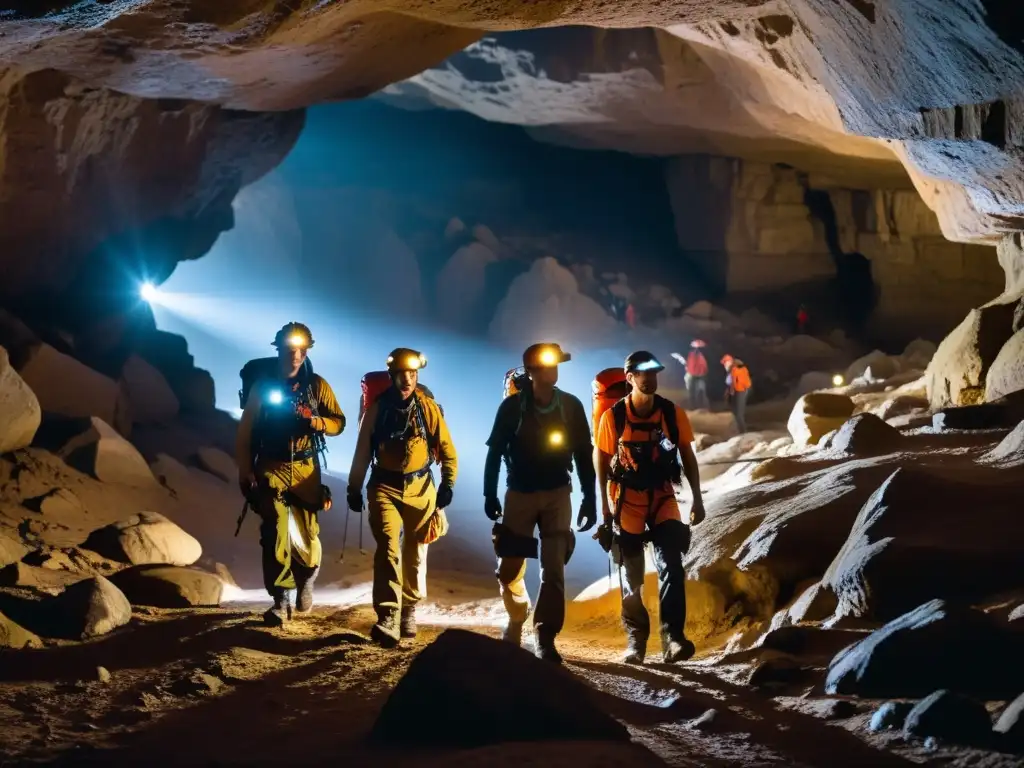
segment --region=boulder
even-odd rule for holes
[[[115,381],[45,343],[40,343],[28,352],[26,361],[19,367],[19,373],[35,394],[43,411],[67,417],[88,419],[94,417],[114,427],[122,435],[130,435],[131,421],[130,404],[124,389]]]
[[[922,339],[916,339],[907,345],[901,355],[903,368],[908,369],[925,370],[928,366],[936,353],[937,349],[937,345],[930,341]]]
[[[83,421],[76,420],[78,432],[59,449],[58,453],[68,465],[102,482],[142,488],[158,486],[157,482],[144,458],[137,449],[100,418],[93,417]]]
[[[41,422],[41,409],[37,396],[11,365],[5,348],[0,347],[0,454],[24,448],[30,445]]]
[[[215,385],[211,374],[206,369],[192,368],[184,371],[177,372],[169,382],[178,401],[182,413],[208,414],[215,410]]]
[[[974,309],[940,344],[926,372],[928,396],[933,408],[939,409],[951,405],[972,405],[982,402],[985,398],[987,372],[1013,333],[1013,321],[1017,301],[1003,303],[992,303],[979,309]]]
[[[397,746],[469,748],[512,741],[585,740],[629,742],[628,729],[600,708],[590,687],[564,668],[536,658],[526,649],[473,632],[449,628],[416,657],[387,700],[374,725],[370,737],[376,743]]]
[[[476,241],[483,245],[495,254],[500,254],[501,250],[501,244],[498,238],[490,228],[483,224],[476,224],[472,230],[472,234]]]
[[[1006,699],[1024,688],[1024,669],[1019,662],[1019,640],[1012,631],[980,610],[933,600],[888,623],[859,642],[839,652],[829,665],[824,687],[825,693],[869,698],[918,698],[941,688],[986,699]]]
[[[821,583],[834,589],[839,601],[833,620],[850,617],[888,621],[933,598],[982,599],[1024,586],[1024,530],[1019,523],[1019,493],[1013,484],[996,483],[982,473],[968,479],[954,479],[906,465],[888,476],[862,506],[844,543],[824,575]]]
[[[0,613],[0,649],[41,648],[42,643],[39,637],[13,621],[2,613]]]
[[[234,483],[238,477],[238,468],[234,459],[224,451],[213,447],[203,446],[198,448],[196,454],[199,466],[208,472],[228,482]]]
[[[42,564],[20,561],[8,565],[0,570],[0,585],[12,587],[25,587],[36,591],[53,595],[61,594],[67,586],[89,578],[90,574],[74,571],[43,567]]]
[[[57,597],[53,598],[48,608],[51,613],[51,636],[72,639],[86,639],[105,634],[128,623],[131,618],[131,605],[123,593],[103,576],[96,576],[71,585]]]
[[[924,415],[929,406],[927,398],[915,395],[899,395],[893,398],[884,401],[871,411],[878,417],[887,421],[891,419],[914,414]],[[927,422],[931,421],[930,414],[927,418]]]
[[[169,424],[177,417],[180,403],[161,372],[137,355],[131,355],[122,367],[120,380],[130,403],[133,422],[137,424]]]
[[[833,374],[821,371],[808,371],[802,375],[792,393],[798,397],[815,391],[831,389],[834,385],[833,380]]]
[[[1016,331],[1002,347],[989,368],[985,377],[985,400],[989,402],[997,400],[1004,396],[1024,389],[1024,329]]]
[[[66,520],[70,518],[74,519],[80,515],[85,514],[85,510],[81,502],[73,492],[64,488],[54,488],[40,496],[27,499],[22,502],[25,507],[55,520]]]
[[[111,577],[111,582],[124,593],[132,605],[138,605],[165,608],[182,608],[204,606],[219,606],[224,584],[218,576],[195,568],[161,565],[151,566],[137,566],[123,570]]]
[[[899,373],[901,369],[901,360],[876,349],[870,353],[854,361],[847,369],[845,375],[848,382],[862,377],[874,380],[885,380]],[[870,368],[870,377],[864,376]]]
[[[1024,421],[1021,421],[1011,432],[1006,435],[1000,443],[983,457],[981,461],[1008,467],[1015,467],[1024,465]]]
[[[1024,750],[1024,693],[1020,693],[1001,713],[994,727],[994,731],[1002,736],[1006,745],[1012,749],[1019,751]]]
[[[199,541],[161,514],[152,512],[142,512],[127,519],[93,531],[82,546],[112,560],[133,565],[165,565],[188,566],[196,562],[202,556],[202,548]]]
[[[933,737],[945,742],[965,745],[984,746],[992,741],[992,725],[988,712],[982,703],[968,697],[946,690],[938,690],[917,703],[908,714],[904,726],[904,736],[922,738]]]
[[[899,449],[902,438],[900,432],[872,413],[862,413],[856,415],[841,426],[831,440],[829,447],[833,452],[859,456],[867,456],[888,453]]]
[[[23,543],[21,538],[16,531],[4,528],[0,528],[0,568],[19,561],[30,551]]]
[[[845,395],[818,392],[802,396],[794,406],[787,423],[787,428],[796,445],[816,444],[827,433],[842,426],[854,412],[855,405],[852,399]]]
[[[939,431],[954,429],[992,429],[1015,424],[1016,409],[1011,408],[1003,403],[988,403],[976,405],[944,408],[932,414],[932,426],[934,430]]]

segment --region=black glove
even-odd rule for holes
[[[498,521],[502,515],[502,509],[500,501],[497,497],[489,496],[485,498],[485,513],[488,518],[493,521]]]
[[[587,531],[595,525],[597,520],[597,514],[596,501],[595,496],[585,496],[581,504],[577,518],[577,528],[579,532]]]
[[[447,508],[451,504],[453,496],[453,487],[447,483],[444,483],[438,488],[436,496],[436,508],[441,509]]]
[[[362,513],[364,509],[364,505],[362,493],[360,489],[350,487],[347,491],[347,503],[350,510],[358,513]]]

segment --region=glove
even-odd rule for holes
[[[358,513],[362,513],[364,509],[364,505],[362,493],[360,489],[350,488],[347,491],[347,503],[350,510]]]
[[[453,487],[447,483],[444,483],[438,488],[436,496],[436,508],[442,509],[446,508],[451,504],[453,496]]]
[[[485,513],[488,518],[493,521],[498,521],[502,515],[502,509],[501,504],[498,498],[489,496],[485,498]]]
[[[577,529],[581,532],[587,531],[595,525],[597,520],[597,513],[596,500],[594,496],[585,496],[581,504],[577,518]]]

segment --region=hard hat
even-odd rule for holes
[[[720,361],[723,366],[728,366],[734,362],[734,358],[729,354],[725,354]]]
[[[279,349],[283,346],[294,348],[310,349],[314,344],[310,329],[304,324],[293,321],[287,324],[280,329],[275,336],[273,346]]]
[[[664,367],[653,354],[647,351],[636,351],[628,356],[625,361],[624,368],[627,373],[634,372],[643,372],[652,371],[656,372],[664,370]]]
[[[691,343],[690,347],[695,348],[702,348],[706,346],[706,344],[703,340],[699,339],[694,339]]]
[[[571,355],[563,352],[557,343],[536,343],[527,348],[523,355],[523,364],[527,369],[534,368],[552,367],[571,360]]]
[[[392,374],[400,371],[411,370],[419,370],[425,368],[427,364],[427,359],[421,352],[408,348],[395,348],[389,355],[386,362],[388,372]]]

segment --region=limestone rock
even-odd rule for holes
[[[830,389],[834,386],[833,379],[833,374],[822,371],[808,371],[802,375],[792,394],[799,396],[817,391]]]
[[[1012,403],[1002,402],[965,406],[943,408],[932,415],[932,428],[937,431],[952,430],[970,430],[989,429],[1010,426],[1016,423],[1019,418],[1020,409]]]
[[[1019,642],[1010,630],[980,611],[947,603],[941,600],[933,600],[895,619],[854,645],[839,652],[830,664],[824,686],[825,692],[832,695],[855,695],[864,698],[917,698],[941,688],[985,698],[1008,698],[1024,686],[1024,672],[1019,663]]]
[[[207,370],[192,368],[173,377],[172,387],[183,413],[208,414],[215,410],[215,386],[212,376]]]
[[[861,412],[842,425],[830,441],[829,449],[838,453],[861,456],[874,455],[898,450],[903,436],[875,414]]]
[[[914,705],[912,702],[894,701],[889,701],[882,704],[873,714],[868,727],[870,731],[877,732],[891,730],[902,730],[907,717]]]
[[[43,646],[40,638],[13,621],[0,612],[0,649],[10,649],[37,648]]]
[[[436,281],[436,294],[439,300],[437,310],[442,318],[453,327],[467,330],[480,320],[480,304],[485,297],[487,266],[498,261],[498,257],[494,251],[482,242],[473,242],[458,249],[446,263],[438,274]],[[451,291],[454,285],[458,286],[458,292]]]
[[[985,399],[986,379],[988,372],[1004,345],[1013,334],[1013,319],[1017,302],[992,303],[972,311],[940,344],[926,372],[928,398],[935,409],[953,405],[970,405],[980,403]]]
[[[995,401],[1004,396],[1024,389],[1024,327],[1015,333],[1002,347],[985,376],[985,400],[989,402]]]
[[[195,568],[157,565],[153,566],[137,566],[123,570],[111,577],[111,581],[122,590],[132,604],[164,608],[178,608],[219,605],[224,585],[218,576]]]
[[[57,595],[64,591],[66,587],[89,578],[89,574],[74,571],[46,568],[39,564],[33,564],[23,561],[10,564],[0,570],[0,584],[13,587],[25,587],[52,595]]]
[[[787,428],[796,445],[817,444],[821,437],[829,432],[842,426],[853,413],[855,406],[851,398],[844,395],[818,392],[802,396],[795,405],[787,423]]]
[[[157,482],[144,458],[133,446],[106,423],[97,416],[74,424],[76,433],[60,450],[59,454],[68,465],[102,482],[142,488],[157,486]]]
[[[899,358],[892,357],[879,350],[874,351],[854,361],[847,369],[845,375],[847,381],[852,381],[864,376],[870,370],[871,380],[883,380],[893,377],[901,371],[901,362]]]
[[[1013,700],[1001,713],[993,729],[997,733],[1002,734],[1005,744],[1016,750],[1024,750],[1024,692]]]
[[[235,460],[225,452],[213,447],[204,446],[199,448],[196,453],[199,465],[205,470],[227,482],[235,483],[238,476],[238,470]]]
[[[23,543],[20,536],[13,530],[4,528],[0,528],[0,568],[19,561],[27,554],[29,550]]]
[[[449,628],[416,657],[387,700],[371,732],[371,741],[395,745],[474,747],[511,741],[578,740],[629,741],[628,730],[598,706],[588,686],[562,667],[537,659],[528,650],[472,632]],[[546,691],[540,698],[536,691]]]
[[[62,520],[73,519],[85,513],[82,503],[72,491],[64,488],[55,488],[38,497],[24,500],[23,506],[55,520]]]
[[[41,421],[41,409],[36,395],[10,364],[7,350],[0,345],[0,454],[24,448],[31,444]]]
[[[982,458],[985,462],[1007,466],[1019,466],[1024,465],[1024,421],[1022,421],[994,448]]]
[[[56,621],[52,636],[73,639],[86,639],[104,634],[128,623],[131,618],[131,605],[123,593],[103,576],[95,576],[70,586],[60,595],[52,599],[52,606],[48,606],[53,612],[53,617]]]
[[[706,320],[711,320],[714,308],[710,301],[701,300],[684,309],[684,314],[696,318]]]
[[[1024,532],[1014,521],[1018,518],[1019,498],[1011,485],[994,483],[986,476],[953,479],[905,465],[890,475],[864,504],[853,523],[846,540],[821,580],[835,591],[839,601],[834,620],[846,617],[869,618],[888,621],[932,598],[981,599],[1024,586]]]
[[[202,548],[199,542],[173,522],[160,514],[152,512],[142,512],[127,519],[93,531],[82,546],[108,558],[133,565],[165,565],[188,566],[196,562],[202,554]]]
[[[27,359],[19,368],[19,373],[36,395],[44,412],[75,418],[97,418],[112,426],[122,435],[130,434],[131,418],[130,405],[125,392],[117,382],[90,368],[73,358],[56,350],[48,344],[41,343],[29,352]]]
[[[925,370],[936,353],[938,348],[936,344],[930,341],[923,339],[917,339],[907,344],[901,355],[903,363],[902,367],[907,368],[921,370]]]
[[[908,714],[904,726],[904,735],[920,738],[934,737],[946,742],[966,745],[985,746],[991,741],[992,725],[989,715],[983,704],[971,698],[946,690],[938,690],[917,703]]]
[[[178,399],[162,374],[155,368],[137,355],[132,355],[125,363],[121,371],[121,381],[126,392],[130,405],[133,422],[139,424],[168,424],[177,416],[179,409]]]
[[[911,415],[925,416],[927,421],[931,422],[931,417],[926,414],[929,404],[927,398],[914,395],[899,395],[891,399],[886,400],[872,411],[875,415],[886,421],[900,417]]]

